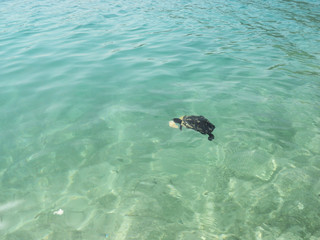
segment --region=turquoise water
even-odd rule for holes
[[[257,0],[221,1],[217,0],[163,1],[52,1],[9,0],[0,2],[0,238],[7,240],[53,239],[174,240],[233,240],[240,239],[273,240],[320,239],[320,3],[316,1]],[[216,125],[214,142],[194,131],[169,128],[168,121],[175,117],[192,114],[203,115]],[[60,209],[64,210],[62,215],[54,214]]]

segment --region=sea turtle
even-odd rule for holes
[[[209,135],[208,140],[211,141],[214,139],[214,134],[213,136],[212,132],[215,128],[215,127],[209,120],[202,116],[181,116],[183,117],[171,119],[173,120],[169,122],[170,127],[178,128],[178,126],[174,123],[180,124],[180,129],[181,131],[183,126],[184,127],[192,129],[201,133],[202,134],[207,134]]]

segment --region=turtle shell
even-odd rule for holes
[[[181,125],[187,128],[189,128],[199,132],[203,134],[208,134],[212,132],[215,128],[215,127],[211,122],[210,124],[209,120],[202,116],[183,116]]]

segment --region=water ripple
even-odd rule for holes
[[[113,239],[313,239],[319,237],[319,160],[319,63],[319,3],[311,0],[295,1],[245,1],[130,1],[51,1],[12,0],[0,2],[0,137],[1,141],[0,150],[0,228],[5,239],[101,239],[107,236]],[[177,130],[168,127],[168,120],[186,114],[204,115],[216,125],[214,142],[210,142],[202,135],[189,129]],[[52,215],[58,209],[64,209],[64,215]]]

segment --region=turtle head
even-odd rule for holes
[[[181,124],[182,122],[183,121],[179,118],[175,118],[172,120],[176,123]]]
[[[179,129],[182,130],[182,125],[181,124],[182,122],[181,118],[174,118],[173,121],[178,124],[180,124],[180,125]]]

